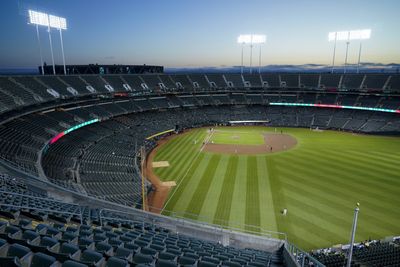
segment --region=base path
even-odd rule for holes
[[[154,174],[153,169],[153,161],[156,154],[161,145],[168,142],[173,136],[169,136],[157,142],[157,146],[148,154],[146,159],[145,168],[143,171],[143,175],[152,183],[154,189],[147,197],[148,211],[155,213],[161,213],[165,202],[166,202],[169,192],[172,187],[176,185],[174,181],[170,182],[162,182],[159,177]]]
[[[207,143],[202,151],[207,152],[228,154],[237,154],[250,155],[271,153],[283,151],[288,150],[292,148],[297,144],[297,140],[292,136],[287,134],[273,133],[264,133],[264,144],[260,145],[246,145],[224,144],[219,144]]]

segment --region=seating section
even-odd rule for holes
[[[135,75],[131,74],[123,75],[91,75],[47,76],[22,76],[0,77],[0,114],[11,111],[19,107],[24,107],[42,103],[49,103],[63,99],[70,99],[90,95],[122,93],[142,93],[146,94],[172,92],[185,92],[219,90],[250,90],[255,92],[262,90],[266,92],[278,90],[313,90],[318,89],[327,90],[389,92],[400,92],[400,74],[378,74],[374,73],[368,74],[310,74],[306,73],[300,74],[287,73],[239,74],[230,73],[218,74],[212,74],[147,74]]]
[[[98,209],[59,202],[45,196],[27,197],[38,193],[33,191],[25,184],[17,178],[2,175],[0,179],[0,188],[7,191],[2,194],[19,195],[22,188],[26,194],[22,203],[16,203],[14,198],[14,217],[7,216],[10,212],[3,199],[0,203],[0,266],[130,266],[136,266],[140,264],[144,266],[182,266],[187,265],[204,266],[283,266],[280,252],[273,253],[259,250],[226,246],[216,243],[172,232],[154,223],[137,220],[129,220],[114,213],[103,214],[102,225],[98,225]],[[71,213],[80,209],[84,210],[82,221],[74,219],[66,219],[56,215],[58,210]]]
[[[353,251],[352,262],[352,266],[400,266],[400,248],[398,245],[398,240],[394,239],[393,241],[389,242],[382,242],[378,240],[368,241],[363,242],[355,245]],[[347,263],[347,259],[348,249],[343,249],[343,250],[335,248],[334,249],[328,248],[330,249],[322,249],[316,252],[311,253],[311,255],[323,264],[328,267],[336,267],[343,266]]]

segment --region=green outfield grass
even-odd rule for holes
[[[260,145],[264,144],[264,138],[262,129],[254,129],[248,130],[242,127],[236,127],[232,129],[218,128],[212,133],[210,141],[216,144],[225,144],[246,145]]]
[[[170,193],[165,209],[179,213],[186,213],[188,218],[230,226],[245,225],[254,225],[265,229],[287,233],[290,241],[304,249],[312,249],[326,247],[341,243],[348,243],[355,203],[360,202],[359,222],[356,237],[357,242],[370,238],[376,239],[400,234],[400,138],[359,135],[349,133],[330,131],[318,132],[298,128],[281,129],[286,133],[297,138],[298,143],[293,149],[275,154],[257,155],[252,156],[219,154],[200,152],[202,142],[194,144],[193,140],[204,140],[208,130],[203,128],[190,131],[171,140],[160,148],[155,159],[169,161],[171,167],[155,169],[156,174],[164,181],[175,180],[177,185]],[[253,136],[258,136],[262,132],[275,130],[266,128],[252,127],[223,127],[216,130],[232,131],[231,135],[217,135],[218,142],[231,142],[231,136],[243,132],[254,132]],[[283,208],[289,209],[287,216],[280,215]],[[250,227],[241,226],[249,231]],[[240,142],[245,142],[243,137]]]

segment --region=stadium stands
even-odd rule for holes
[[[375,134],[398,134],[400,130],[399,112],[376,112],[376,108],[396,110],[400,105],[400,75],[396,74],[270,74],[225,74],[123,75],[37,76],[0,77],[0,112],[2,120],[0,127],[0,156],[3,162],[22,172],[81,194],[123,205],[141,207],[142,182],[136,156],[141,145],[151,146],[146,137],[177,126],[184,128],[223,123],[233,120],[265,120],[272,126],[336,129]],[[155,226],[139,227],[139,222],[123,225],[123,221],[114,219],[106,223],[115,229],[95,228],[101,219],[99,208],[90,208],[58,201],[48,196],[46,190],[36,189],[0,174],[1,216],[8,219],[0,225],[0,264],[39,266],[58,262],[68,266],[89,262],[108,265],[149,263],[159,266],[175,266],[189,264],[201,266],[259,266],[273,263],[275,258],[279,267],[281,257],[264,252],[231,248],[177,234]],[[397,265],[399,258],[397,245],[373,243],[369,248],[361,247],[355,251],[355,264],[370,265]],[[314,256],[321,261],[336,267],[346,256],[335,254]],[[74,127],[94,119],[100,121],[78,129]],[[50,145],[52,139],[65,131],[65,136]],[[40,227],[32,224],[33,220],[44,223]],[[328,105],[341,105],[347,108],[332,107]],[[73,229],[68,225],[72,222],[76,224]],[[112,218],[121,218],[113,213]],[[306,104],[298,107],[292,104]]]
[[[118,214],[108,213],[101,217],[98,209],[60,202],[48,197],[43,193],[33,191],[24,183],[13,177],[0,175],[0,186],[2,197],[0,201],[1,211],[0,218],[0,266],[61,266],[105,266],[134,266],[138,264],[150,264],[160,266],[176,266],[189,264],[201,266],[282,266],[282,259],[279,252],[273,253],[255,249],[237,248],[176,233],[152,223],[141,220],[130,220]],[[95,224],[101,220],[101,225]]]

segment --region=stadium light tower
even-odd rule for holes
[[[353,250],[355,235],[357,224],[359,209],[359,203],[357,203],[354,212],[354,216],[353,221],[351,234],[350,241],[350,246],[349,250],[348,255],[347,267],[351,267],[351,263],[352,259]]]
[[[350,40],[360,40],[360,45],[359,52],[357,69],[357,73],[359,72],[359,68],[361,55],[362,41],[364,39],[369,39],[371,34],[371,30],[369,29],[364,29],[362,30],[344,31],[334,32],[330,32],[328,35],[328,41],[334,41],[334,47],[332,65],[332,69],[331,71],[333,74],[334,70],[335,62],[336,46],[336,42],[339,41],[346,41],[346,49],[345,58],[344,69],[344,73],[346,73],[348,54],[348,50],[350,42]]]
[[[259,56],[259,71],[260,73],[261,63],[261,44],[264,44],[266,41],[266,35],[252,34],[247,34],[245,35],[239,35],[237,42],[242,45],[241,62],[241,72],[243,75],[243,70],[244,66],[243,61],[243,50],[245,45],[250,45],[250,73],[252,73],[252,50],[254,45],[260,45]]]
[[[66,30],[67,28],[67,23],[65,18],[49,15],[50,26],[59,30],[61,44],[61,48],[63,61],[64,75],[66,75],[66,68],[64,51],[62,34],[62,30]]]
[[[244,64],[243,62],[244,46],[251,43],[251,35],[247,34],[245,35],[239,35],[237,39],[237,43],[241,44],[241,74],[243,74]]]
[[[28,10],[29,18],[29,23],[35,25],[37,30],[37,36],[39,44],[40,56],[41,60],[42,74],[44,74],[43,62],[41,46],[40,47],[39,31],[38,26],[43,26],[47,27],[49,38],[50,47],[53,67],[53,74],[56,74],[52,42],[51,33],[51,28],[55,28],[59,30],[60,34],[61,46],[63,60],[64,70],[64,74],[66,74],[65,58],[64,53],[62,34],[62,30],[67,30],[67,25],[66,20],[67,19],[63,18],[32,10]]]

